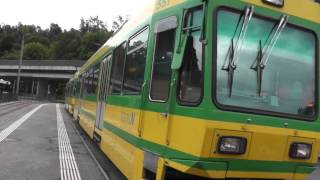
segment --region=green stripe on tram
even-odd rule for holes
[[[242,123],[246,123],[246,119],[248,118],[248,114],[244,113],[230,112],[223,112],[211,107],[211,109],[198,107],[197,108],[191,107],[181,107],[174,109],[171,113],[174,115],[186,116],[188,117],[199,118],[210,121],[210,120],[228,122]],[[285,118],[278,118],[269,116],[252,114],[250,115],[253,120],[252,124],[266,126],[274,127],[283,128],[284,126],[283,120],[288,122],[289,126],[286,128],[294,129],[311,131],[320,132],[320,126],[318,126],[319,122],[315,121],[311,122],[307,122],[302,120],[294,120]],[[110,96],[108,100],[108,104],[121,107],[130,108],[137,110],[140,105],[139,104],[134,97],[125,96],[125,97]],[[145,110],[153,112],[161,112],[155,104],[154,106],[149,106],[140,110]],[[96,102],[94,97],[86,97],[86,101]],[[260,121],[260,119],[264,119],[264,121]],[[281,119],[282,121],[278,120]],[[196,109],[196,111],[193,110]]]

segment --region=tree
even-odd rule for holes
[[[84,33],[88,32],[92,32],[107,31],[108,31],[107,28],[106,22],[105,24],[102,20],[100,20],[98,16],[93,17],[89,16],[91,17],[87,20],[83,20],[85,19],[81,18],[80,27],[80,32]]]
[[[111,36],[112,34],[111,32],[107,32],[101,31],[99,32],[86,32],[83,36],[81,41],[81,45],[79,51],[79,55],[81,59],[89,59]]]
[[[61,28],[58,24],[52,23],[50,25],[49,32],[49,36],[50,38],[54,38],[61,34],[62,33],[62,29]]]
[[[96,51],[100,47],[113,35],[113,31],[108,30],[107,25],[104,21],[100,20],[98,16],[97,16],[86,19],[81,18],[79,30],[76,29],[64,30],[57,24],[51,23],[49,28],[45,29],[41,29],[41,27],[34,25],[27,25],[20,23],[14,26],[0,24],[0,59],[19,59],[21,46],[21,41],[22,35],[25,35],[25,41],[24,58],[25,60],[32,59],[43,59],[66,60],[71,59],[86,60],[90,58]],[[120,16],[119,15],[115,21],[118,30],[127,20]]]
[[[8,60],[15,60],[19,59],[20,55],[20,50],[12,49],[13,50],[3,52],[3,54],[1,58],[1,59]]]
[[[16,39],[13,34],[7,34],[3,36],[0,39],[0,47],[1,51],[7,51],[11,50],[14,46]]]
[[[23,58],[26,60],[39,60],[48,59],[48,51],[47,47],[40,43],[36,42],[34,42],[26,44],[24,50],[24,54]]]
[[[115,21],[113,21],[112,29],[114,32],[120,30],[118,29],[122,28],[123,25],[128,21],[129,17],[127,16],[125,20],[122,16],[118,15]]]
[[[79,31],[74,29],[70,29],[72,30],[64,32],[61,34],[53,41],[52,42],[50,46],[50,59],[60,60],[73,59],[78,59],[79,57],[79,52],[78,50],[81,45],[81,35]]]

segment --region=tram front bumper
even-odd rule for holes
[[[307,164],[303,165],[299,164],[284,162],[275,162],[247,160],[233,160],[222,162],[197,161],[191,160],[181,160],[174,159],[170,160],[165,160],[165,165],[173,168],[183,173],[188,174],[204,177],[213,178],[248,178],[275,179],[285,179],[302,180],[306,179],[316,168],[311,164]]]

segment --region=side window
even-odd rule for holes
[[[80,77],[77,81],[77,95],[79,98],[80,94],[80,87],[81,89]]]
[[[76,96],[76,81],[73,81],[72,92],[73,96]]]
[[[200,41],[203,10],[201,9],[191,10],[187,15],[185,25],[185,33],[187,37],[186,47],[183,58],[183,63],[179,73],[179,79],[178,98],[181,104],[195,104],[200,102],[201,98],[203,77],[202,46],[202,42]]]
[[[93,79],[93,93],[97,93],[98,80],[99,76],[100,64],[98,64],[94,66]]]
[[[83,96],[86,96],[87,92],[87,83],[86,72],[84,72],[83,77]]]
[[[123,79],[123,74],[125,58],[126,48],[126,43],[123,43],[123,44],[116,48],[113,53],[112,72],[111,77],[111,81],[110,86],[111,84],[111,90],[112,94],[120,94],[121,90],[121,87]]]
[[[94,72],[93,74],[94,69],[90,69],[90,77],[89,75],[90,81],[90,95],[93,95],[95,92],[94,87],[94,83],[93,85],[94,81]]]
[[[80,77],[81,84],[80,87],[81,85],[80,95],[82,98],[85,94],[85,74],[82,74]]]
[[[144,76],[146,60],[147,50],[147,45],[149,30],[149,28],[144,28],[140,33],[129,40],[128,45],[128,50],[127,55],[124,72],[124,79],[123,90],[124,94],[137,94],[141,92]]]
[[[160,26],[159,26],[157,27],[162,30],[161,31],[156,33],[156,37],[154,57],[151,86],[150,95],[151,100],[158,101],[167,101],[169,94],[170,87],[171,71],[171,65],[174,52],[175,32],[175,28],[171,28],[167,30],[163,29],[160,28],[164,28]]]
[[[85,95],[86,97],[89,93],[89,79],[88,74],[89,76],[88,71],[86,71],[85,76]]]
[[[88,72],[88,92],[90,96],[92,95],[93,91],[93,85],[92,87],[93,83],[92,85],[93,81],[93,76],[92,69],[89,69]]]

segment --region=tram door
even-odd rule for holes
[[[111,55],[109,55],[103,60],[100,66],[100,73],[98,89],[99,89],[97,100],[97,113],[95,126],[97,129],[101,129],[103,126],[106,103],[107,96],[109,92],[110,75],[111,65]]]
[[[143,136],[149,140],[154,142],[158,142],[164,145],[168,145],[168,136],[169,124],[171,123],[170,118],[171,100],[174,98],[172,88],[175,82],[171,81],[172,77],[172,73],[171,66],[173,58],[176,33],[176,29],[178,20],[174,15],[165,19],[159,21],[155,26],[155,42],[153,66],[151,78],[151,82],[149,94],[150,104],[157,107],[158,112],[153,114],[152,117],[144,120]],[[154,172],[157,170],[155,169],[148,169]],[[147,163],[145,168],[149,168]],[[165,151],[164,147],[161,151]],[[149,167],[157,167],[151,165]]]

